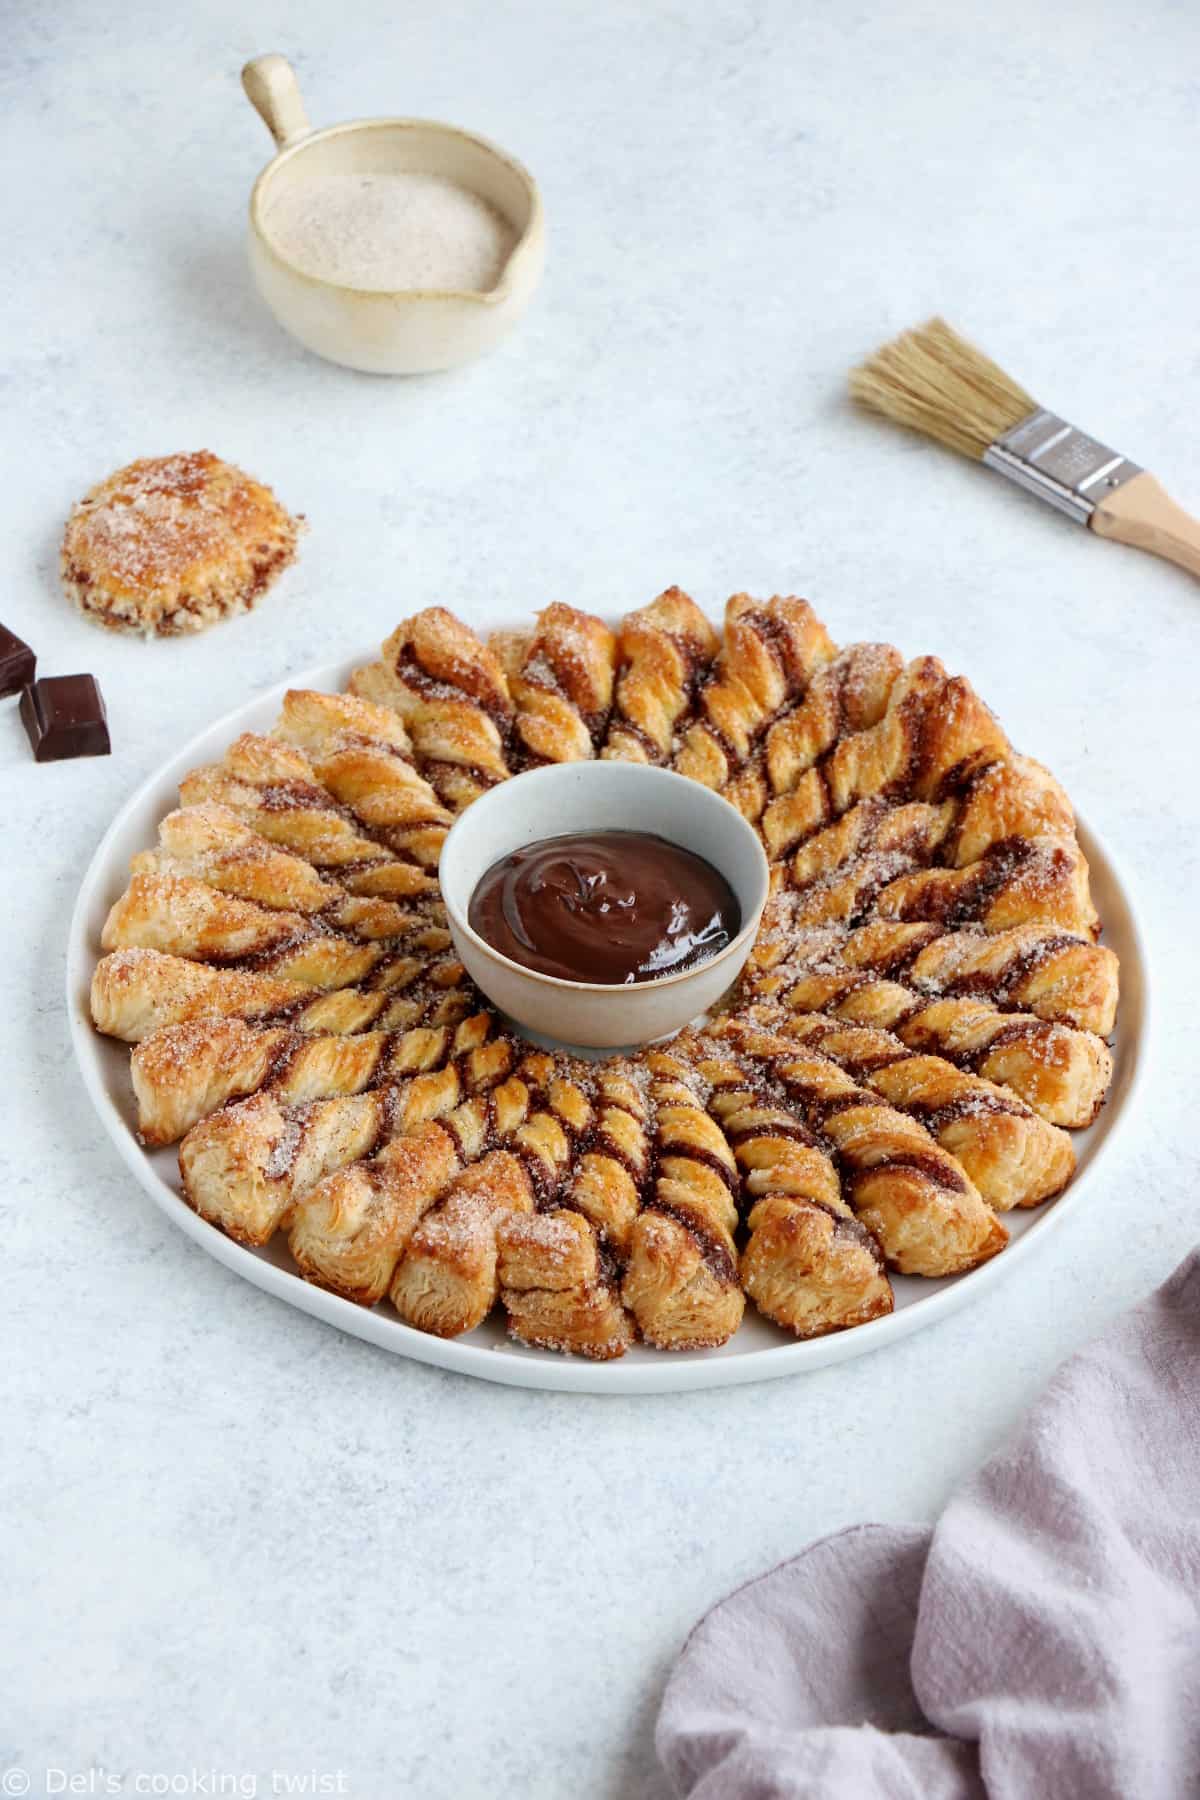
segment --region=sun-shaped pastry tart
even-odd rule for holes
[[[218,762],[193,771],[106,923],[91,999],[97,1028],[133,1044],[132,1079],[145,1143],[178,1143],[184,1196],[213,1225],[251,1246],[283,1233],[303,1277],[443,1337],[470,1331],[499,1306],[518,1340],[596,1358],[617,1357],[635,1340],[664,1350],[718,1347],[737,1330],[747,1304],[801,1339],[853,1327],[892,1310],[892,1274],[935,1279],[968,1271],[1005,1248],[1005,1212],[1049,1201],[1073,1176],[1072,1130],[1093,1120],[1110,1080],[1119,969],[1100,932],[1068,798],[1047,770],[1016,751],[966,678],[880,643],[837,647],[805,600],[732,598],[720,632],[674,587],[612,628],[561,603],[488,642],[440,607],[404,621],[342,695],[290,692],[270,733],[242,735]],[[722,1010],[667,1044],[593,1063],[520,1040],[493,1013],[455,959],[437,886],[439,847],[452,820],[492,785],[539,763],[600,756],[671,767],[724,793],[760,830],[772,867],[772,894],[752,956]]]

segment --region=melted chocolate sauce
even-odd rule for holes
[[[709,959],[735,938],[741,926],[740,906],[729,884],[715,868],[695,854],[654,835],[630,830],[565,834],[514,852],[487,869],[472,895],[468,914],[471,927],[500,953],[530,969],[563,979],[618,985],[675,974]]]

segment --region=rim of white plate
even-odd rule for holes
[[[1147,961],[1130,883],[1096,835],[1077,818],[1079,840],[1091,867],[1093,891],[1109,942],[1120,955],[1122,991],[1112,1087],[1099,1119],[1086,1132],[1073,1134],[1080,1167],[1063,1195],[1030,1213],[1005,1215],[1014,1237],[1004,1252],[976,1270],[937,1282],[895,1277],[898,1304],[894,1313],[843,1333],[799,1343],[751,1313],[730,1343],[715,1351],[672,1353],[636,1347],[616,1362],[596,1363],[510,1343],[495,1318],[461,1339],[443,1340],[408,1327],[386,1307],[367,1310],[302,1280],[274,1245],[256,1251],[234,1242],[190,1209],[163,1171],[176,1166],[174,1149],[152,1155],[138,1142],[133,1125],[128,1070],[129,1046],[101,1037],[90,1023],[88,996],[102,919],[127,882],[129,855],[153,843],[159,819],[177,804],[178,777],[187,769],[221,754],[239,732],[269,726],[288,688],[340,689],[353,669],[378,656],[375,649],[298,673],[231,710],[192,738],[136,789],[108,826],[85,873],[70,921],[66,963],[66,994],[73,1050],[86,1089],[103,1126],[131,1174],[171,1221],[226,1268],[293,1307],[389,1351],[454,1372],[507,1385],[599,1394],[657,1393],[720,1387],[797,1374],[874,1351],[942,1319],[988,1289],[1025,1260],[1066,1217],[1074,1215],[1134,1108],[1149,1056],[1149,994]]]

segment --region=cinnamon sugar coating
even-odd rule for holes
[[[61,573],[65,591],[84,616],[112,630],[149,636],[176,636],[203,630],[222,619],[249,610],[294,558],[301,521],[285,511],[269,488],[207,451],[136,460],[100,482],[74,507],[66,525],[61,554]]]

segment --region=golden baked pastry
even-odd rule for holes
[[[497,656],[477,635],[445,609],[433,606],[402,623],[383,644],[379,661],[356,671],[350,680],[350,693],[397,711],[411,738],[416,766],[454,813],[511,772],[507,754],[515,714],[506,674]]]
[[[935,1053],[1007,1087],[1054,1125],[1083,1128],[1095,1118],[1112,1075],[1112,1056],[1101,1034],[1112,1030],[1117,990],[1117,961],[1107,946],[1034,927],[996,933],[942,933],[939,927],[874,923],[855,930],[788,931],[786,897],[775,903],[743,984],[747,995],[802,1012],[828,1012],[859,1023],[890,1028],[909,1048]]]
[[[508,1150],[494,1150],[465,1170],[416,1227],[393,1280],[389,1294],[400,1317],[418,1329],[451,1338],[471,1330],[489,1315],[499,1296],[497,1229],[510,1216],[532,1213],[535,1203],[533,1182],[524,1159]]]
[[[521,765],[592,759],[603,741],[612,701],[617,655],[617,636],[597,617],[556,602],[539,613],[533,635],[519,645],[510,641],[506,652],[511,662],[509,685],[516,708],[515,739]]]
[[[752,1010],[755,1023],[818,1049],[894,1105],[914,1115],[958,1161],[990,1205],[997,1210],[1035,1205],[1061,1191],[1074,1173],[1075,1157],[1069,1134],[1042,1119],[1015,1094],[938,1056],[914,1052],[896,1035],[877,1027],[850,1024],[823,1014],[789,1014],[767,1008]]]
[[[434,1119],[427,1114],[415,1126],[406,1115],[398,1132],[375,1154],[350,1166],[349,1160],[292,1201],[288,1247],[305,1277],[362,1304],[372,1305],[386,1294],[417,1224],[451,1182],[483,1154],[496,1138],[505,1138],[529,1112],[529,1089],[545,1079],[540,1066],[537,1073],[475,1094]],[[525,1062],[543,1064],[549,1059],[533,1057]]]
[[[194,1209],[243,1242],[263,1243],[290,1220],[293,1208],[328,1174],[388,1148],[393,1142],[464,1105],[464,1094],[479,1101],[482,1120],[488,1118],[492,1091],[512,1067],[513,1051],[510,1041],[498,1037],[441,1068],[364,1091],[296,1105],[267,1087],[245,1099],[222,1107],[191,1128],[182,1141],[179,1158],[184,1194]]]
[[[715,1045],[706,1050],[698,1070],[709,1085],[708,1107],[732,1146],[741,1176],[747,1235],[739,1266],[741,1283],[762,1314],[804,1339],[848,1328],[892,1311],[893,1296],[879,1243],[857,1219],[844,1196],[837,1167],[814,1133],[757,1077],[729,1055],[727,1046]]]
[[[728,1034],[743,1056],[762,1066],[799,1113],[805,1126],[829,1140],[839,1158],[850,1206],[880,1244],[889,1265],[901,1273],[942,1276],[971,1269],[1003,1249],[1008,1233],[987,1207],[960,1163],[940,1147],[918,1118],[900,1110],[855,1080],[829,1057],[736,1018],[715,1028]]]
[[[633,1226],[621,1293],[645,1341],[661,1349],[712,1348],[727,1341],[741,1321],[745,1303],[737,1275],[738,1173],[734,1155],[723,1132],[705,1109],[706,1086],[696,1070],[690,1044],[685,1042],[669,1051],[648,1051],[644,1058],[655,1122],[653,1178],[644,1205]]]
[[[286,696],[272,736],[299,749],[308,759],[315,777],[330,795],[389,848],[427,869],[436,869],[444,837],[453,819],[430,785],[412,766],[412,747],[401,721],[392,710],[349,695],[334,696],[292,689]]]
[[[577,1206],[577,1188],[582,1177],[581,1158],[597,1121],[588,1065],[570,1064],[558,1070],[547,1085],[545,1105],[512,1135],[532,1179],[537,1204],[529,1215],[510,1212],[498,1223],[497,1236],[499,1290],[512,1336],[533,1346],[582,1354],[601,1361],[622,1355],[633,1339],[633,1329],[620,1299],[616,1264],[595,1225]]]
[[[355,1035],[302,1032],[290,1027],[260,1026],[235,1017],[202,1017],[161,1028],[137,1044],[131,1056],[131,1078],[138,1109],[138,1128],[141,1139],[151,1146],[172,1143],[227,1102],[269,1088],[282,1104],[298,1105],[400,1081],[414,1073],[440,1068],[446,1061],[481,1046],[494,1031],[494,1016],[483,1010],[453,1026],[417,1027],[404,1031],[364,1031]]]
[[[437,893],[435,874],[415,860],[401,856],[359,824],[322,784],[310,762],[296,749],[275,737],[248,733],[236,739],[220,763],[190,771],[180,784],[180,797],[185,809],[209,802],[230,811],[260,837],[304,859],[355,894],[399,899]]]
[[[612,712],[602,757],[663,765],[671,758],[678,730],[692,708],[697,687],[706,674],[720,645],[720,636],[690,597],[674,586],[622,620],[618,641],[619,667]]]
[[[595,1360],[610,1360],[623,1354],[634,1340],[634,1326],[622,1303],[613,1265],[605,1254],[593,1226],[578,1212],[564,1208],[528,1215],[509,1213],[501,1224],[498,1235],[501,1294],[512,1336],[535,1347],[581,1354]]]
[[[652,1147],[650,1139],[651,1106],[649,1073],[641,1060],[615,1057],[596,1068],[592,1076],[594,1112],[588,1138],[574,1164],[567,1197],[571,1206],[589,1220],[604,1241],[621,1261],[625,1259],[651,1165]]]
[[[217,763],[192,771],[105,923],[91,994],[97,1028],[129,1042],[139,1130],[149,1146],[178,1142],[183,1194],[200,1214],[241,1242],[261,1246],[282,1230],[303,1277],[366,1306],[387,1300],[410,1326],[450,1338],[472,1330],[497,1308],[519,1342],[594,1358],[620,1357],[635,1340],[661,1350],[717,1348],[736,1332],[746,1305],[801,1339],[858,1326],[891,1310],[895,1274],[941,1279],[1001,1252],[1008,1235],[996,1212],[1044,1203],[1070,1180],[1075,1155],[1067,1129],[1092,1120],[1110,1083],[1119,968],[1099,929],[1068,797],[1043,767],[1016,752],[971,685],[928,656],[907,662],[887,644],[835,645],[804,600],[733,598],[720,634],[678,588],[610,626],[558,603],[522,631],[484,640],[441,607],[403,621],[343,695],[290,691],[271,732],[243,734]],[[436,861],[451,820],[492,784],[538,763],[599,756],[673,767],[722,791],[759,829],[772,864],[771,897],[750,961],[719,1017],[663,1046],[586,1065],[508,1037],[456,960],[437,890]]]
[[[505,1145],[462,1174],[415,1229],[389,1291],[394,1305],[405,1321],[442,1336],[456,1336],[482,1322],[499,1296],[503,1301],[513,1335],[528,1343],[604,1359],[622,1354],[634,1335],[617,1289],[618,1259],[626,1250],[649,1160],[645,1129],[646,1087],[637,1064],[616,1061],[600,1069],[589,1095],[590,1073],[580,1067],[557,1073],[546,1082],[545,1105],[513,1123]]]
[[[905,666],[899,651],[890,645],[869,643],[849,646],[816,671],[801,701],[778,718],[768,731],[765,742],[765,768],[772,796],[786,796],[797,786],[799,779],[847,735],[861,732],[879,722]],[[764,839],[771,856],[780,855],[788,846],[770,816],[782,804],[776,799],[764,820]]]
[[[730,599],[726,607],[722,646],[711,673],[700,689],[697,721],[686,729],[672,765],[677,771],[716,789],[724,789],[743,769],[767,724],[791,701],[802,695],[818,669],[833,658],[834,646],[808,602],[794,597],[775,597],[764,604],[743,593]]]
[[[294,557],[300,521],[286,512],[269,489],[207,450],[135,461],[98,483],[71,511],[62,543],[61,572],[65,592],[85,616],[112,630],[151,636],[173,636],[203,630],[224,618],[249,610]]]
[[[191,876],[219,891],[267,907],[318,918],[347,934],[367,939],[393,936],[404,930],[413,916],[404,901],[369,895],[352,895],[341,882],[317,870],[309,861],[277,847],[245,825],[234,811],[216,803],[198,803],[169,813],[160,824],[158,847],[138,854],[131,863],[131,872]],[[436,882],[422,875],[416,892],[436,893]]]

